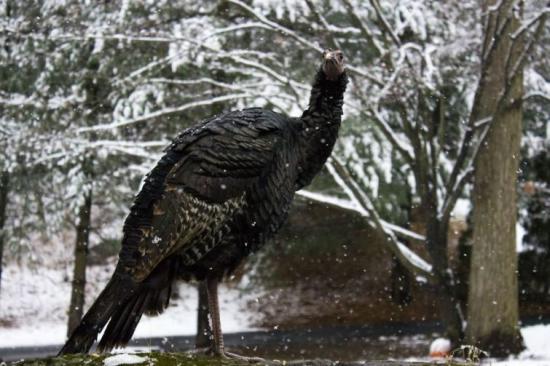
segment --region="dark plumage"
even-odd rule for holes
[[[343,57],[341,51],[326,51],[312,88],[309,107],[300,118],[290,118],[274,112],[258,108],[230,112],[204,121],[180,134],[167,149],[165,155],[148,175],[124,225],[124,233],[118,265],[109,283],[84,317],[59,354],[87,352],[104,326],[109,322],[106,330],[98,346],[99,351],[127,345],[143,313],[159,314],[167,307],[173,283],[177,278],[207,280],[216,354],[224,355],[217,303],[216,282],[234,270],[246,256],[257,249],[278,231],[285,220],[295,192],[308,184],[319,171],[332,151],[341,121],[343,97],[347,82],[343,64]]]

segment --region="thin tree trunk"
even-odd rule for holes
[[[6,217],[7,201],[8,192],[9,188],[9,173],[5,171],[1,173],[0,180],[0,289],[1,287],[2,274],[3,264],[3,258],[5,239],[4,229]]]
[[[69,308],[68,335],[70,336],[72,332],[78,325],[82,317],[85,297],[86,273],[89,239],[89,232],[91,219],[92,193],[91,189],[86,193],[84,202],[79,210],[79,219],[76,230],[77,235],[76,239],[74,257],[75,258],[70,306]]]
[[[441,319],[445,327],[445,334],[451,341],[453,345],[458,345],[464,339],[464,332],[462,324],[462,316],[460,312],[460,305],[457,298],[448,262],[448,242],[447,237],[448,227],[448,223],[443,223],[435,216],[436,210],[431,210],[432,214],[428,221],[426,235],[427,247],[430,253],[435,277],[435,285],[437,292],[437,298]]]
[[[196,348],[206,348],[211,346],[211,340],[212,334],[210,325],[209,321],[208,300],[207,289],[205,281],[201,281],[198,286],[198,300],[197,323]]]
[[[497,97],[502,94],[507,86],[506,79],[517,59],[522,43],[511,51],[512,41],[510,35],[519,27],[518,11],[512,9],[513,1],[505,1],[498,11],[501,14],[490,13],[485,41],[485,50],[492,39],[500,41],[494,51],[494,58],[488,60],[487,80],[478,100],[479,117],[494,116],[485,142],[482,146],[475,162],[475,174],[473,223],[474,227],[469,287],[467,340],[495,356],[505,356],[509,354],[517,353],[523,349],[522,337],[519,331],[516,237],[517,205],[516,191],[518,163],[520,152],[522,113],[521,100],[523,92],[523,79],[521,70],[511,81],[509,97],[504,107],[499,107]],[[509,14],[511,18],[508,28],[500,38],[495,32]],[[496,6],[497,0],[486,0],[485,7]]]

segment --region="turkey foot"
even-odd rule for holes
[[[259,357],[253,357],[245,356],[229,352],[224,352],[220,355],[222,358],[233,359],[238,360],[250,363],[266,363],[268,362],[264,359]]]
[[[245,356],[237,354],[223,350],[221,352],[217,352],[213,347],[202,347],[191,350],[186,353],[193,355],[201,355],[219,357],[225,359],[231,359],[238,360],[250,363],[258,363],[262,362],[267,363],[265,359],[258,357],[253,357]],[[272,363],[271,361],[268,363]]]

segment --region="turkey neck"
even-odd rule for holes
[[[300,139],[300,162],[299,166],[300,172],[298,180],[298,189],[310,183],[313,178],[320,170],[332,152],[338,133],[341,122],[344,92],[348,81],[345,72],[335,81],[328,80],[321,68],[317,73],[312,87],[309,105],[300,118],[302,129]]]

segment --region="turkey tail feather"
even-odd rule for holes
[[[157,284],[156,281],[158,278],[154,272],[153,275],[145,281],[141,285],[137,292],[114,312],[110,321],[97,347],[98,351],[103,352],[109,351],[114,348],[126,346],[130,340],[143,314],[154,315],[158,315],[167,307],[171,292],[172,277],[168,277],[166,282],[159,288],[155,288]]]
[[[119,307],[113,315],[111,320],[97,347],[98,351],[103,352],[109,351],[114,348],[125,346],[130,340],[145,309],[147,300],[149,299],[150,294],[147,292],[140,292],[128,300],[124,305]]]
[[[131,297],[136,288],[136,284],[129,280],[123,280],[116,276],[112,278],[75,329],[59,353],[59,355],[81,353],[86,353],[91,348],[99,333],[112,316],[120,303]]]

